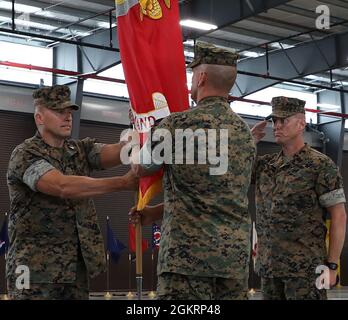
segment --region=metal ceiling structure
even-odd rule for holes
[[[318,93],[318,99],[324,101],[332,99],[340,102],[342,113],[345,105],[348,83],[348,50],[346,46],[348,38],[348,0],[207,0],[180,0],[181,19],[192,19],[216,25],[216,30],[204,31],[183,27],[183,35],[186,59],[192,60],[194,41],[203,40],[223,47],[236,49],[242,57],[238,65],[239,75],[232,94],[240,98],[267,87],[276,85],[298,90]],[[120,63],[120,58],[117,39],[115,11],[115,0],[0,0],[0,41],[8,41],[54,48],[54,58],[53,69],[72,71],[78,77],[70,78],[54,77],[54,83],[65,83],[71,85],[77,101],[82,99],[83,82],[87,75],[94,76],[107,69]],[[323,5],[329,9],[330,25],[326,28],[317,28],[316,23],[321,14],[316,9]],[[341,131],[332,133],[342,139]],[[338,128],[344,128],[344,119]]]
[[[254,66],[254,60],[260,61],[267,55],[262,74],[266,74],[278,66],[272,63],[282,54],[291,66],[299,72],[288,77],[284,77],[284,81],[294,79],[313,84],[335,86],[340,86],[348,77],[347,66],[327,63],[327,68],[308,68],[310,72],[301,73],[296,66],[287,50],[305,43],[301,48],[308,47],[309,43],[318,48],[317,42],[329,37],[348,32],[348,1],[340,0],[325,0],[321,1],[311,0],[270,0],[266,1],[256,0],[181,0],[180,5],[182,19],[192,19],[207,22],[218,26],[217,30],[205,31],[183,28],[183,36],[186,41],[185,46],[188,61],[192,58],[193,41],[198,40],[208,41],[220,46],[236,49],[241,55],[241,70],[247,71],[247,65]],[[63,44],[77,44],[92,49],[100,49],[113,53],[118,51],[116,35],[115,2],[111,0],[0,0],[0,40],[21,42],[34,45],[58,47]],[[315,27],[318,16],[315,9],[321,5],[326,5],[330,8],[331,29],[320,30]],[[246,75],[241,77],[240,91],[233,93],[239,95],[245,95],[262,86],[254,84],[255,76],[246,81]],[[318,49],[321,61],[331,60]],[[297,89],[314,91],[312,87],[300,86],[296,85]],[[87,68],[86,72],[99,71],[97,62],[95,68]],[[104,71],[107,65],[102,64],[99,69]],[[270,86],[279,82],[269,81]],[[246,87],[254,88],[249,92]],[[115,60],[111,65],[119,63]],[[94,51],[90,50],[93,56]]]

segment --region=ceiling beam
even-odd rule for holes
[[[348,32],[343,34],[333,35],[320,40],[303,43],[293,48],[271,52],[268,57],[269,63],[269,70],[267,70],[267,60],[266,56],[250,59],[243,60],[238,65],[238,70],[242,73],[238,75],[236,85],[232,91],[232,95],[239,96],[245,96],[276,84],[281,83],[281,81],[268,78],[268,75],[275,78],[287,80],[291,80],[303,77],[307,75],[314,74],[332,69],[342,68],[348,65],[348,49],[346,45],[348,41]],[[264,75],[264,77],[258,77],[249,75],[246,73]]]
[[[22,20],[28,23],[28,27],[24,27],[20,25],[16,25],[16,29],[19,30],[27,30],[31,29],[30,24],[30,22],[57,28],[57,30],[52,30],[55,32],[50,32],[51,28],[47,29],[42,29],[38,27],[34,27],[33,29],[39,29],[44,31],[41,33],[52,34],[67,34],[68,29],[63,27],[65,26],[55,20],[49,20],[49,22],[43,17],[38,16],[34,15],[24,16],[16,15],[16,19]],[[87,32],[91,30],[92,29],[85,26],[75,24],[77,25],[72,26],[70,30],[81,32]],[[10,11],[2,10],[0,8],[0,22],[2,17],[10,19],[11,19],[12,15]],[[10,24],[13,22],[9,22]]]
[[[292,0],[270,0],[266,1],[262,0],[234,1],[228,0],[193,0],[188,2],[184,2],[180,7],[181,19],[193,19],[217,25],[219,29],[235,23],[242,20],[259,14],[273,8],[291,1]],[[205,31],[186,28],[183,28],[184,39],[196,39],[202,35],[206,35],[213,31]]]
[[[96,11],[92,11],[85,8],[79,9],[72,8],[62,5],[64,4],[55,6],[51,3],[47,3],[42,1],[32,0],[16,0],[15,3],[35,7],[42,9],[45,11],[44,9],[48,8],[47,11],[49,11],[53,13],[57,13],[69,16],[72,16],[79,19],[82,19],[86,17],[96,13]],[[105,21],[105,22],[109,21],[109,18],[105,16],[100,16],[97,18],[95,18],[99,21]],[[52,21],[54,20],[52,19],[46,18],[47,20]],[[12,2],[10,1],[6,0],[8,1],[6,2]],[[35,16],[35,14],[32,15]]]
[[[108,30],[83,38],[81,42],[90,46],[84,46],[78,47],[74,45],[63,43],[56,46],[54,50],[54,68],[63,69],[81,72],[82,74],[99,73],[120,63],[120,55],[118,47],[118,41],[116,28],[111,29],[112,39],[110,39],[110,31]],[[91,47],[92,45],[109,47],[109,51]],[[112,47],[110,47],[110,40],[112,40]],[[78,65],[79,69],[77,66],[76,61],[79,61]],[[79,60],[77,58],[79,52]]]
[[[115,7],[115,0],[83,0],[83,2],[93,3],[95,4],[102,5],[112,8],[110,7]]]
[[[245,50],[249,48],[250,46],[251,45],[240,42],[233,41],[215,37],[212,33],[211,35],[203,36],[199,38],[200,41],[209,42],[209,43],[213,43],[216,45],[228,48],[232,48],[238,51]],[[262,48],[256,48],[252,51],[259,53],[264,53],[265,50]],[[193,53],[193,49],[192,47],[192,51]]]

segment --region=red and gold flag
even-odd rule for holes
[[[156,120],[162,119],[171,113],[186,110],[189,106],[183,43],[181,28],[179,22],[179,6],[177,0],[116,0],[117,28],[120,53],[131,104],[131,109],[135,122],[135,128],[141,135],[141,141],[145,142],[147,133]],[[162,171],[153,176],[141,178],[139,190],[138,210],[141,210],[156,193],[161,190]]]

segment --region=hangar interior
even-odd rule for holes
[[[346,107],[348,100],[348,1],[340,0],[244,0],[179,0],[185,58],[188,63],[193,59],[194,42],[198,40],[209,42],[221,47],[232,48],[240,54],[237,81],[231,93],[231,107],[252,126],[271,112],[269,102],[273,96],[282,95],[301,98],[307,101],[306,108],[313,110],[307,113],[308,126],[305,134],[306,142],[330,156],[340,167],[344,180],[348,198],[348,128]],[[83,107],[74,115],[73,138],[96,137],[100,142],[109,143],[118,141],[122,130],[129,127],[128,110],[128,95],[121,63],[117,35],[117,25],[114,0],[0,0],[0,154],[0,226],[10,207],[6,182],[6,174],[9,157],[14,147],[35,133],[36,128],[33,119],[32,90],[42,85],[67,84],[71,88],[73,100]],[[95,198],[99,222],[104,235],[106,231],[106,217],[110,216],[110,223],[119,240],[126,244],[128,240],[128,211],[134,204],[134,196],[130,191]],[[122,255],[119,263],[110,265],[109,280],[105,274],[92,281],[92,291],[97,292],[111,291],[126,292],[135,290],[135,267],[126,249]],[[157,250],[144,252],[144,289],[150,291],[155,289]],[[262,154],[279,151],[272,135],[272,128],[268,127],[266,136],[258,146],[258,152]],[[348,242],[347,237],[341,259],[341,286],[348,286]],[[96,178],[122,174],[129,170],[126,165],[113,170],[97,173]],[[4,256],[0,256],[0,293],[5,293]],[[251,270],[250,275],[250,287],[259,288],[259,277]],[[250,207],[251,217],[256,218],[252,189],[250,195]],[[151,240],[151,227],[144,227],[144,237]],[[193,25],[196,21],[205,23],[199,28]],[[187,70],[189,88],[192,74]],[[153,202],[161,201],[159,195]]]

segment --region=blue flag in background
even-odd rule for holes
[[[115,238],[112,230],[109,224],[109,220],[107,220],[107,250],[111,256],[114,262],[117,263],[120,257],[121,251],[126,248],[124,244],[116,238]]]
[[[6,253],[8,249],[9,245],[8,231],[7,224],[7,218],[5,218],[5,219],[2,226],[0,233],[0,256]]]

